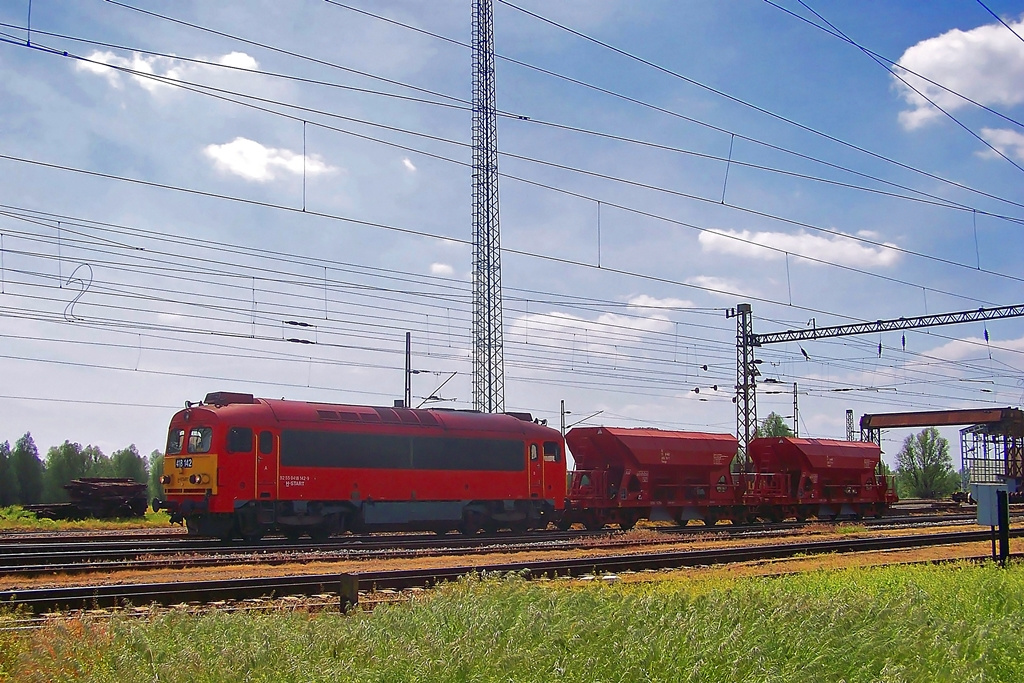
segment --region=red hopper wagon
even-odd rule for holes
[[[736,481],[729,465],[737,453],[738,440],[730,435],[666,431],[648,428],[576,427],[566,435],[566,442],[576,462],[576,470],[572,472],[566,509],[563,513],[563,527],[579,521],[589,528],[599,528],[606,524],[616,524],[625,529],[631,528],[639,519],[674,520],[682,524],[691,519],[702,519],[708,524],[742,515]]]
[[[752,482],[744,497],[746,503],[759,518],[775,521],[791,517],[804,520],[812,516],[822,519],[845,517],[879,516],[897,500],[892,477],[877,474],[881,454],[879,446],[873,443],[779,437],[758,438],[749,443],[748,452],[755,470]]]

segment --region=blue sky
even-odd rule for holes
[[[436,394],[442,407],[470,408],[471,174],[471,69],[469,0],[426,2],[34,2],[16,1],[0,4],[0,229],[2,245],[0,441],[31,431],[42,450],[68,439],[112,451],[133,442],[144,452],[162,447],[167,420],[177,407],[217,389],[304,400],[387,405],[403,394],[404,332],[413,333],[415,403]],[[557,425],[563,399],[570,424],[598,412],[587,424],[734,431],[735,327],[724,310],[751,302],[756,333],[1022,303],[1020,233],[1024,155],[1024,41],[975,2],[570,1],[495,3],[499,161],[507,409],[529,411]],[[1024,391],[1024,325],[1017,319],[802,344],[763,347],[758,412],[791,415],[796,382],[802,436],[843,438],[846,413],[1019,405]],[[1024,3],[991,1],[986,5],[1023,35]],[[942,113],[868,55],[901,63],[904,78],[948,113]],[[893,432],[883,445],[891,457],[905,434]],[[826,20],[854,44],[816,28]]]

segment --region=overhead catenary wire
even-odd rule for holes
[[[876,247],[916,256],[1009,279],[1024,280],[1011,275],[945,259],[859,236],[825,228],[801,221],[797,221],[761,211],[738,205],[629,180],[523,156],[505,153],[509,157],[633,185],[656,191],[672,194],[690,199],[721,205],[750,214],[847,239],[866,243]],[[643,211],[624,205],[604,200],[609,206],[703,232],[710,232],[727,239],[747,243],[760,248],[781,253],[789,253],[785,250],[749,240],[727,232],[714,230]],[[326,129],[385,144],[425,156],[466,166],[467,162],[457,160],[423,150],[338,128],[317,123],[317,125]],[[803,254],[795,254],[807,260],[886,279],[917,288],[928,289],[937,293],[960,296],[953,293],[864,270]],[[179,79],[171,79],[118,66],[110,66],[110,68],[129,72],[139,77],[152,79],[204,94],[210,94],[203,89],[229,92],[208,86],[192,86]],[[602,201],[594,197],[571,191],[506,173],[500,173],[503,177],[591,201]],[[306,120],[261,107],[214,95],[213,96],[270,113],[285,116],[305,124]],[[434,140],[465,146],[465,143],[444,139],[407,130],[399,130],[402,132]],[[358,122],[397,131],[397,128],[360,120]],[[994,303],[974,298],[974,302],[989,305]],[[1007,217],[1000,218],[1016,221],[1021,219]],[[76,55],[76,59],[91,61]],[[347,120],[356,120],[351,117],[342,117]],[[297,106],[275,102],[284,106]],[[297,107],[301,110],[312,111],[305,108]],[[948,208],[962,208],[955,205]],[[238,95],[244,97],[254,97],[247,95]]]
[[[623,305],[617,302],[594,302],[593,305],[598,306],[602,306]],[[722,348],[723,350],[727,349],[727,345],[723,345]],[[541,364],[537,363],[536,367],[541,367]],[[723,357],[727,359],[727,357],[723,352]]]

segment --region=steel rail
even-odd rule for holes
[[[359,590],[396,589],[427,587],[473,574],[518,572],[525,576],[578,576],[583,574],[664,569],[785,558],[801,555],[889,550],[988,541],[992,537],[988,530],[911,536],[899,536],[807,542],[781,545],[761,545],[736,548],[611,555],[520,563],[504,563],[409,570],[269,577],[188,582],[183,581],[126,585],[106,585],[0,591],[0,606],[19,607],[36,613],[56,610],[102,608],[125,605],[172,604],[247,599],[274,596],[346,593],[345,585],[355,582]],[[1011,537],[1024,536],[1024,529],[1012,529]]]
[[[595,537],[613,537],[606,545],[647,545],[675,542],[672,537],[704,535],[710,533],[735,538],[760,535],[774,535],[798,530],[814,522],[782,522],[747,526],[697,526],[658,528],[657,533],[667,538],[641,541],[615,537],[623,533],[617,529],[585,531],[530,533],[524,535],[460,537],[420,537],[397,539],[372,538],[372,544],[343,537],[328,543],[234,545],[210,541],[193,545],[182,539],[181,544],[167,547],[139,547],[128,542],[117,544],[98,544],[86,548],[64,549],[58,544],[39,544],[29,548],[17,547],[12,550],[0,545],[0,574],[28,576],[61,572],[67,574],[132,569],[141,570],[222,566],[239,563],[273,565],[294,562],[298,559],[328,561],[366,558],[375,555],[385,555],[389,557],[455,554],[480,554],[490,552],[512,552],[522,550],[562,550],[569,543]],[[864,526],[902,527],[973,521],[974,515],[932,515],[860,520]]]
[[[564,550],[568,544],[594,537],[611,537],[603,546],[630,545],[652,545],[679,542],[679,537],[714,535],[730,538],[757,536],[775,536],[799,530],[815,522],[781,522],[738,527],[728,526],[699,526],[656,528],[661,539],[628,539],[619,529],[531,534],[516,536],[491,536],[408,539],[400,544],[376,539],[376,543],[349,542],[317,544],[227,546],[222,544],[199,547],[166,548],[161,549],[129,547],[121,549],[53,550],[51,545],[33,552],[0,554],[0,575],[32,576],[57,573],[74,574],[132,569],[146,570],[226,566],[234,564],[258,564],[271,566],[299,561],[337,561],[358,559],[506,553],[527,550]],[[922,527],[970,522],[974,515],[932,515],[861,520],[858,524],[891,528]]]

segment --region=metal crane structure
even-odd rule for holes
[[[960,430],[961,460],[962,471],[967,472],[972,484],[1002,483],[1012,479],[1016,482],[1010,492],[1020,492],[1024,476],[1024,412],[1015,407],[954,410],[925,411],[863,415],[860,420],[861,440],[881,444],[881,431],[885,428],[894,428],[969,425]]]
[[[746,459],[746,446],[754,436],[757,426],[756,397],[756,378],[760,373],[757,368],[760,360],[754,358],[754,349],[768,344],[848,336],[877,332],[931,327],[983,320],[1008,318],[1024,316],[1024,304],[987,309],[983,308],[951,313],[826,327],[816,327],[765,334],[754,334],[752,328],[752,312],[750,304],[742,303],[726,311],[726,318],[737,318],[737,378],[736,383],[737,431],[742,457]]]
[[[473,285],[473,395],[474,409],[484,412],[497,413],[504,412],[503,346],[497,163],[498,155],[494,61],[493,16],[491,0],[474,0],[472,53],[473,57]]]

